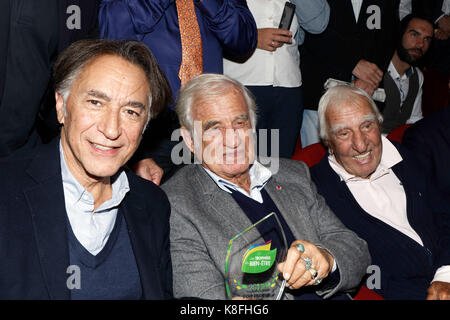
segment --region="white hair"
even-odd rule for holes
[[[338,106],[346,102],[354,100],[357,96],[361,96],[365,98],[370,106],[380,126],[383,122],[383,118],[376,105],[372,97],[363,90],[354,86],[346,85],[338,85],[328,89],[325,93],[320,99],[318,108],[319,126],[319,135],[322,140],[329,140],[327,123],[326,120],[326,112],[329,106]]]
[[[256,104],[252,94],[246,87],[236,80],[221,74],[205,73],[194,78],[185,85],[181,90],[175,108],[181,125],[187,128],[192,134],[193,126],[192,111],[194,104],[200,100],[214,99],[215,98],[223,95],[234,89],[240,92],[243,96],[246,102],[249,114],[250,121],[253,131],[256,127]]]

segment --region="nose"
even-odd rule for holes
[[[104,114],[98,125],[98,129],[107,139],[111,140],[115,140],[120,136],[121,132],[120,116],[118,112],[109,112]]]
[[[358,131],[353,134],[352,145],[353,145],[353,149],[360,153],[367,151],[367,141],[366,136],[362,133]]]
[[[225,132],[225,137],[223,137],[223,143],[225,147],[230,148],[235,148],[239,146],[240,142],[240,138],[238,133],[237,130],[233,129],[226,129]]]
[[[422,37],[417,37],[416,40],[416,46],[414,47],[419,48],[420,48],[420,49],[424,47],[424,38]]]

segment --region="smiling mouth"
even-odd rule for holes
[[[370,156],[371,152],[372,151],[369,151],[365,153],[360,155],[353,156],[353,158],[360,161],[363,160],[367,159]]]
[[[121,147],[107,146],[106,146],[98,144],[91,142],[90,143],[94,149],[99,150],[97,151],[110,152],[118,149]]]

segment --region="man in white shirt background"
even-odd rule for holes
[[[238,62],[231,57],[224,59],[224,74],[236,79],[245,85],[255,96],[258,109],[257,129],[268,129],[266,141],[260,131],[258,137],[267,149],[259,147],[259,154],[265,156],[270,155],[290,158],[294,151],[302,121],[303,103],[302,78],[300,68],[300,54],[298,48],[303,42],[305,35],[305,31],[315,34],[322,32],[328,24],[329,12],[329,4],[324,0],[291,0],[290,2],[296,5],[294,17],[289,30],[280,29],[279,26],[286,0],[248,0],[247,4],[255,19],[258,29],[258,39],[257,48],[245,62]],[[271,129],[279,129],[279,139],[277,135],[271,136]],[[279,147],[278,151],[275,145],[279,140]]]
[[[414,123],[422,118],[422,89],[424,78],[422,71],[417,66],[429,49],[433,35],[433,23],[426,18],[416,15],[410,14],[401,21],[398,44],[388,68],[388,72],[384,74],[383,81],[386,98],[384,102],[378,105],[383,114],[384,121],[382,127],[382,133],[387,134],[400,125]]]
[[[311,169],[311,175],[319,190],[332,210],[348,228],[354,231],[368,243],[373,265],[377,266],[379,282],[372,288],[386,299],[450,299],[450,232],[448,228],[449,212],[442,209],[436,201],[430,201],[433,192],[437,192],[428,181],[413,155],[399,145],[395,145],[381,135],[380,130],[383,119],[372,99],[364,90],[350,86],[337,86],[328,90],[319,101],[320,135],[330,153]]]

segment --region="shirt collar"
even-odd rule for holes
[[[414,73],[414,69],[412,66],[406,70],[403,76],[400,76],[398,72],[392,62],[392,60],[389,65],[388,70],[389,73],[393,79],[399,79],[403,80],[407,79]]]
[[[267,168],[255,160],[253,164],[249,169],[250,181],[251,181],[250,190],[257,189],[259,190],[263,189],[266,184],[271,177],[273,173]],[[237,190],[244,190],[232,182],[231,182],[219,176],[210,170],[202,166],[202,167],[206,172],[213,180],[219,188],[229,193],[231,193],[230,189]]]
[[[62,178],[64,193],[70,193],[73,200],[73,202],[68,205],[73,206],[80,201],[82,201],[94,205],[94,201],[93,197],[77,180],[70,171],[65,160],[61,140],[59,146],[60,154],[60,161]],[[130,189],[128,179],[125,172],[122,170],[111,177],[112,189],[112,197],[100,205],[96,210],[96,212],[107,210],[119,206],[123,199]],[[66,202],[67,200],[69,197],[66,197]]]
[[[381,138],[382,142],[382,156],[379,164],[375,171],[369,179],[361,178],[348,173],[337,161],[333,154],[329,154],[328,159],[329,163],[333,170],[337,173],[341,180],[346,182],[357,181],[374,181],[388,173],[393,166],[402,161],[402,158],[396,147],[386,138],[382,136]]]

